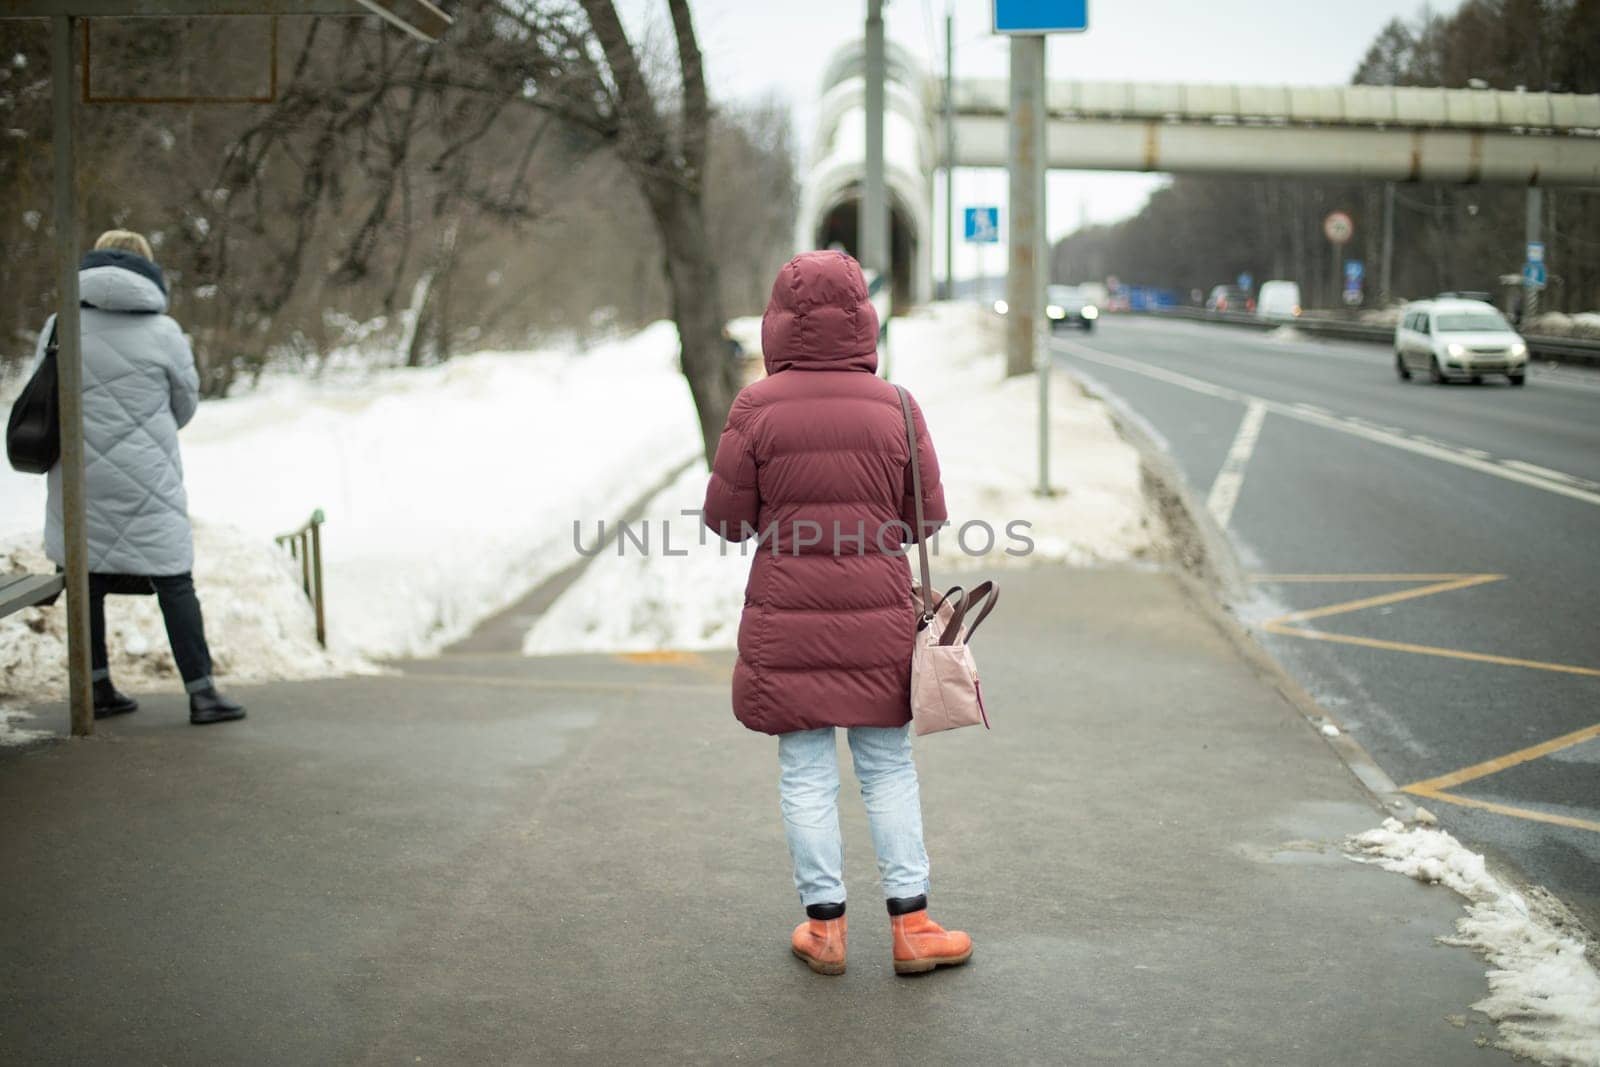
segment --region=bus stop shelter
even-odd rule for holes
[[[79,25],[91,19],[251,16],[377,16],[423,42],[437,42],[452,22],[451,18],[428,0],[0,0],[0,18],[50,19],[51,25],[52,131],[53,153],[53,218],[57,257],[59,308],[57,326],[62,484],[64,515],[69,701],[72,735],[89,736],[94,728],[89,639],[88,578],[82,401],[82,365],[77,267],[80,254],[75,184],[74,124]],[[87,70],[82,91],[88,96]]]

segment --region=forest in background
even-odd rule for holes
[[[173,314],[194,334],[206,394],[218,395],[274,358],[316,369],[325,354],[354,344],[391,353],[393,362],[422,365],[480,348],[522,348],[549,340],[638,326],[675,313],[663,243],[642,183],[696,185],[724,314],[759,313],[777,268],[790,253],[798,189],[788,106],[777,100],[710,108],[704,145],[690,144],[693,122],[677,67],[685,37],[660,22],[634,44],[644,81],[626,86],[609,64],[627,55],[603,51],[580,5],[538,0],[469,0],[451,7],[457,23],[438,46],[422,46],[371,18],[93,20],[91,90],[96,96],[260,95],[268,86],[275,43],[279,93],[269,104],[80,104],[77,149],[81,237],[86,248],[103,228],[134,228],[150,237],[167,276]],[[37,331],[54,306],[48,27],[43,21],[0,21],[0,229],[0,361],[26,360]],[[666,163],[641,157],[640,114],[666,128]],[[700,155],[705,165],[685,178],[684,160]],[[686,4],[671,4],[673,15],[687,25]]]
[[[1298,280],[1309,306],[1328,306],[1338,283],[1322,224],[1329,211],[1343,210],[1354,220],[1354,236],[1343,257],[1365,263],[1367,304],[1377,302],[1382,236],[1383,182],[1180,176],[1154,194],[1137,215],[1115,224],[1083,228],[1053,245],[1051,269],[1055,281],[1080,282],[1115,276],[1126,283],[1171,288],[1184,294],[1232,282],[1240,274]],[[1353,84],[1492,89],[1600,93],[1600,0],[1468,0],[1452,14],[1442,15],[1425,8],[1413,19],[1392,21],[1379,32],[1354,74]],[[1499,291],[1499,276],[1521,271],[1527,192],[1514,186],[1398,183],[1395,187],[1392,287],[1395,298],[1417,298],[1448,290]],[[1556,188],[1544,190],[1544,238],[1551,285],[1542,296],[1542,307],[1570,312],[1600,308],[1600,190]]]

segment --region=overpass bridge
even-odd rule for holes
[[[1264,175],[1600,188],[1600,95],[1368,86],[1303,87],[1207,84],[1055,82],[1048,89],[1047,156],[1049,166],[1061,169]],[[891,44],[888,49],[885,143],[894,297],[899,304],[926,300],[932,292],[934,173],[946,163],[942,134],[943,86],[909,52]],[[860,41],[840,49],[827,67],[809,167],[803,181],[797,246],[810,249],[838,242],[854,252],[865,155],[864,54]],[[1008,83],[1003,79],[957,79],[953,91],[955,167],[1005,167],[1008,159]]]

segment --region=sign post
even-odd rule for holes
[[[1323,228],[1325,236],[1330,243],[1332,254],[1331,282],[1335,289],[1333,296],[1333,307],[1339,303],[1339,293],[1340,265],[1343,247],[1348,243],[1353,235],[1353,223],[1349,215],[1342,211],[1332,211],[1325,217]]]
[[[1022,374],[1033,368],[1038,378],[1039,466],[1038,494],[1052,495],[1049,478],[1049,411],[1048,388],[1050,361],[1046,335],[1045,300],[1047,252],[1045,238],[1047,145],[1046,34],[1087,31],[1087,0],[994,0],[994,31],[1010,36],[1010,149],[1009,264],[1007,286],[1007,375]]]

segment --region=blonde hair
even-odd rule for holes
[[[102,233],[95,243],[95,250],[115,249],[132,252],[152,262],[154,258],[150,244],[143,235],[129,230],[113,229]]]

